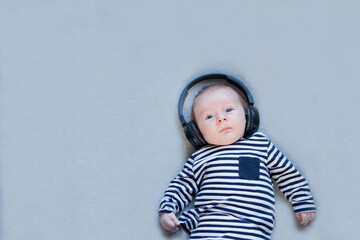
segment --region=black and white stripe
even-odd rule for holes
[[[241,140],[231,145],[223,146],[207,146],[197,151],[189,158],[180,174],[172,180],[161,201],[159,213],[168,212],[180,213],[195,197],[194,208],[182,214],[179,219],[183,228],[190,234],[190,239],[270,239],[274,223],[274,206],[275,202],[273,186],[271,178],[275,180],[280,190],[291,203],[295,212],[314,211],[315,207],[309,187],[304,177],[300,174],[289,160],[281,153],[263,133],[258,132],[248,138]],[[251,172],[255,169],[256,179],[243,177],[241,172]],[[251,167],[247,170],[249,161],[251,166],[257,161],[257,168]],[[241,159],[247,159],[245,166],[240,164]]]

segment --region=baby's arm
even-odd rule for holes
[[[192,200],[193,196],[195,196],[198,191],[198,186],[196,182],[192,168],[193,164],[193,159],[189,158],[185,165],[183,169],[177,177],[172,180],[169,186],[165,192],[163,197],[160,202],[159,212],[160,216],[160,221],[161,225],[165,230],[174,231],[178,230],[177,226],[181,224],[176,217],[175,213],[176,214],[182,211]]]
[[[284,195],[291,203],[293,207],[295,214],[299,221],[301,225],[305,226],[314,219],[315,215],[316,208],[311,193],[309,186],[306,180],[303,176],[283,154],[274,146],[269,139],[268,154],[268,161],[267,166],[273,179],[277,182],[279,189]]]
[[[173,212],[169,213],[162,213],[160,216],[160,221],[161,225],[165,230],[170,231],[177,231],[180,224],[180,223],[177,218]]]

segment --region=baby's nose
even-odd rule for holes
[[[218,123],[222,123],[223,121],[227,121],[227,117],[225,116],[221,117],[219,117],[217,121]]]

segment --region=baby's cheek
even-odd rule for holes
[[[207,133],[203,134],[204,138],[205,139],[207,143],[216,145],[219,144],[217,140],[216,135],[214,135],[214,134],[210,132],[205,132]]]
[[[202,123],[204,124],[202,124],[198,126],[201,133],[204,137],[205,139],[205,136],[209,136],[213,134],[211,134],[212,130],[211,127],[206,124]]]
[[[207,142],[211,144],[213,144],[213,139],[212,135],[207,132],[201,134],[203,135],[203,136],[206,141]]]

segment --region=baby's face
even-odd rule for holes
[[[205,90],[195,99],[194,106],[194,117],[200,131],[207,142],[214,145],[226,145],[231,144],[243,137],[246,124],[245,110],[241,103],[239,95],[232,89],[226,86],[214,86]]]

